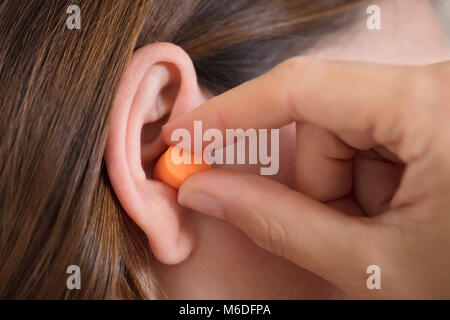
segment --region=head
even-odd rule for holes
[[[196,107],[208,99],[264,72],[286,58],[311,49],[321,39],[350,24],[352,11],[360,0],[260,0],[221,1],[201,0],[174,1],[158,0],[82,1],[4,0],[0,2],[0,218],[0,298],[158,298],[177,295],[173,284],[195,269],[211,282],[226,271],[228,279],[252,279],[242,284],[268,281],[274,292],[270,294],[258,296],[258,285],[250,292],[240,294],[238,284],[229,292],[198,293],[197,297],[297,297],[294,287],[301,281],[320,297],[331,296],[336,290],[320,279],[276,257],[260,251],[241,234],[222,223],[186,210],[177,204],[175,190],[151,178],[154,164],[166,147],[160,135],[160,128],[166,122]],[[81,30],[66,29],[67,6],[78,4],[81,10]],[[79,266],[82,274],[81,290],[67,290],[67,268],[70,264]],[[285,162],[276,178],[289,185],[289,163]],[[281,151],[291,149],[291,142],[282,143]]]

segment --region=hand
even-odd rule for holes
[[[267,73],[208,101],[198,108],[166,125],[163,130],[164,139],[169,143],[171,131],[181,127],[192,130],[194,120],[203,120],[203,127],[214,127],[223,131],[227,128],[277,128],[296,121],[297,147],[295,166],[296,191],[272,180],[259,176],[223,170],[213,170],[192,176],[180,187],[178,200],[181,204],[206,214],[221,218],[243,231],[261,247],[285,258],[321,276],[355,297],[364,298],[450,298],[450,89],[450,63],[421,67],[404,67],[345,62],[320,61],[302,58],[292,58],[282,63]],[[369,275],[366,271],[369,265],[378,265],[381,271],[381,290],[369,290],[366,284]],[[221,188],[210,187],[219,184]]]

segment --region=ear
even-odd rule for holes
[[[162,262],[168,264],[176,264],[186,259],[194,248],[195,236],[190,227],[189,218],[185,216],[186,212],[177,204],[177,191],[162,183],[152,179],[152,171],[154,163],[167,147],[164,143],[159,130],[164,122],[190,110],[207,100],[204,93],[198,85],[194,68],[191,59],[180,47],[166,43],[154,43],[140,49],[134,53],[122,79],[111,118],[105,153],[105,160],[110,180],[116,195],[124,210],[146,234],[153,254]]]

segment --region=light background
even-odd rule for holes
[[[435,7],[437,12],[440,17],[443,24],[447,32],[447,34],[450,41],[450,0],[431,0],[432,3]]]

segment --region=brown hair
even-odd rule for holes
[[[103,160],[104,147],[109,117],[119,83],[127,62],[135,49],[155,41],[172,42],[184,48],[194,62],[199,82],[215,93],[222,92],[264,72],[282,60],[314,44],[324,32],[330,32],[349,21],[348,9],[359,0],[183,0],[116,0],[65,1],[53,0],[0,0],[0,298],[50,299],[159,298],[163,296],[156,278],[157,271],[145,236],[122,210],[109,183]],[[82,290],[68,290],[66,286],[66,267],[75,264],[82,270]],[[81,8],[81,30],[70,30],[66,27],[67,7],[75,4]]]

